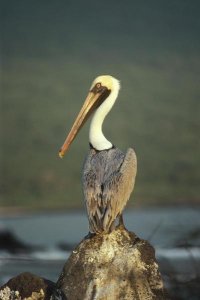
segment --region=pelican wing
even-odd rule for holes
[[[111,149],[106,151],[96,152],[95,150],[91,150],[85,164],[83,176],[83,182],[84,192],[91,230],[97,232],[108,231],[115,220],[122,212],[129,198],[134,186],[137,167],[137,161],[135,153],[133,149],[129,148],[125,155],[118,149]]]
[[[129,199],[134,186],[137,169],[137,161],[135,153],[133,149],[129,148],[127,151],[122,164],[119,170],[118,170],[107,179],[104,185],[103,198],[103,202],[107,202],[107,207],[103,222],[103,227],[107,232],[115,219],[121,214],[126,204]]]

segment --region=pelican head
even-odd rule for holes
[[[101,129],[103,121],[105,117],[112,107],[117,97],[120,88],[120,84],[118,80],[113,77],[109,75],[103,75],[97,77],[93,82],[83,105],[69,133],[64,143],[59,152],[59,156],[62,158],[75,138],[81,128],[95,110],[96,112],[91,123],[90,132],[90,141],[93,146],[98,150],[102,150],[108,148],[110,148],[112,144],[107,140],[105,138],[103,134]]]

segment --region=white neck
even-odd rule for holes
[[[109,112],[114,104],[118,95],[120,86],[119,87],[119,83],[116,79],[116,82],[114,82],[114,87],[111,92],[107,99],[104,101],[96,111],[93,117],[90,125],[89,136],[89,140],[92,145],[95,149],[100,151],[112,148],[112,143],[106,139],[102,131],[102,125],[104,120],[106,116]]]

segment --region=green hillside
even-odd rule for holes
[[[17,2],[11,1],[2,5],[3,16],[2,79],[2,99],[1,112],[2,130],[1,147],[2,181],[0,206],[51,207],[82,207],[81,176],[81,168],[88,149],[88,124],[82,130],[63,160],[58,159],[58,151],[63,142],[70,127],[83,102],[92,81],[99,74],[110,74],[120,79],[122,87],[118,101],[106,120],[104,127],[105,134],[115,145],[123,150],[131,146],[135,148],[138,159],[138,173],[135,191],[130,204],[137,206],[150,204],[199,203],[200,197],[200,141],[199,137],[200,129],[200,86],[199,82],[200,56],[198,2],[175,1],[171,4],[160,1],[154,1],[148,4],[142,2],[127,1],[127,5],[113,1],[96,2],[95,6],[93,1],[76,2],[60,1],[56,2],[23,1]]]

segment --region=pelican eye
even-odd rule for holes
[[[92,92],[97,93],[101,92],[103,89],[104,88],[100,82],[98,82],[98,84],[97,82],[91,90]]]
[[[97,83],[96,86],[97,89],[101,88],[101,83]]]

